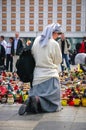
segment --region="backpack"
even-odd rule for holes
[[[30,46],[23,48],[23,49],[19,57],[19,58],[16,63],[17,73],[19,77],[22,82],[30,82],[31,84],[32,87],[33,73],[35,65],[35,61],[33,56],[31,52],[31,47],[33,46],[28,47]]]

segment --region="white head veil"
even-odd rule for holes
[[[62,32],[61,29],[61,25],[58,23],[52,23],[54,24],[50,24],[47,26],[46,27],[42,33],[41,36],[40,42],[39,42],[41,46],[42,47],[46,46],[48,42],[48,41],[52,36],[53,31],[54,32],[61,33]]]

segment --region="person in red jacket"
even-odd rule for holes
[[[83,38],[83,42],[82,40],[81,46],[79,50],[79,53],[86,53],[86,36],[84,37]]]

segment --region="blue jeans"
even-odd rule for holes
[[[70,64],[68,59],[68,55],[66,54],[62,54],[62,59],[61,68],[63,73],[65,67],[64,67],[63,63],[64,65],[64,60],[65,58],[66,65],[69,71],[70,69]]]

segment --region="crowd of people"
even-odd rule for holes
[[[64,70],[64,60],[65,60],[68,70],[70,70],[70,63],[68,58],[69,52],[71,49],[71,45],[70,41],[66,38],[64,33],[62,31],[61,25],[58,23],[54,23],[45,27],[45,28],[41,35],[36,38],[34,42],[31,50],[34,58],[35,60],[35,67],[33,77],[33,81],[32,86],[29,92],[28,106],[27,104],[25,110],[29,111],[32,111],[36,113],[41,112],[53,112],[61,110],[60,88],[59,75],[58,70],[58,66],[61,65],[62,73]],[[5,60],[6,62],[6,70],[10,70],[11,72],[16,71],[16,67],[13,67],[13,61],[15,66],[17,59],[18,59],[22,49],[23,49],[23,45],[22,41],[19,37],[19,33],[15,33],[15,38],[11,37],[10,36],[8,44],[4,39],[4,36],[0,36],[0,66],[3,65],[5,65]],[[86,36],[83,40],[83,43],[82,41],[81,46],[77,52],[78,53],[86,53]],[[27,46],[32,43],[29,40],[27,43]],[[85,60],[83,60],[86,65],[86,54],[85,56]],[[58,38],[61,37],[58,41],[55,40]],[[22,115],[22,113],[20,110],[19,114]],[[29,109],[27,110],[27,105]]]
[[[19,57],[19,55],[22,49],[23,49],[23,45],[22,41],[19,37],[19,33],[17,33],[19,32],[15,33],[15,38],[11,37],[9,37],[9,41],[7,43],[5,40],[4,36],[0,36],[0,66],[4,66],[6,69],[6,70],[11,72],[16,71],[16,67],[15,66],[16,62]]]
[[[12,71],[16,71],[16,67],[15,66],[16,62],[19,57],[19,55],[24,46],[23,47],[23,42],[19,37],[19,33],[17,32],[16,31],[14,39],[13,37],[9,37],[9,41],[7,42],[6,43],[4,36],[2,36],[4,35],[0,36],[0,66],[5,66],[7,71],[14,72]],[[71,44],[69,40],[66,38],[64,33],[62,33],[60,38],[58,41],[61,51],[62,55],[62,57],[61,67],[62,73],[65,69],[64,60],[66,64],[66,68],[69,70],[71,69],[70,66],[70,64],[74,65],[76,64],[75,61],[75,56],[79,53],[86,53],[86,37],[83,37],[83,39],[82,43],[77,43],[75,47],[75,49],[72,54],[71,45]],[[30,40],[27,42],[30,42],[25,44],[27,45],[28,47],[30,43],[31,45],[31,41]]]

